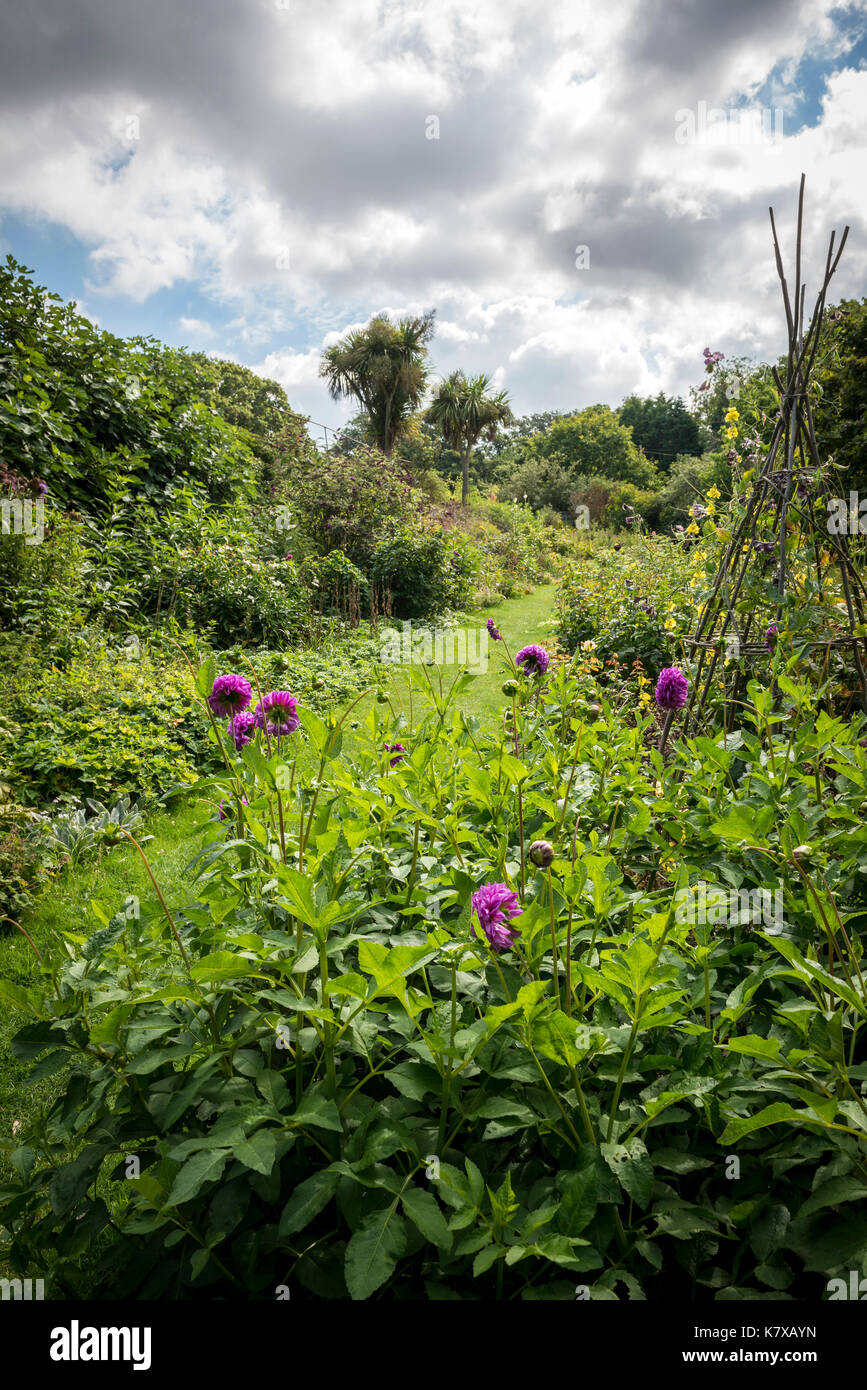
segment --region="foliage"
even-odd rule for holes
[[[141,578],[142,607],[145,612],[176,614],[184,626],[191,626],[215,647],[228,647],[242,638],[252,645],[281,646],[304,635],[309,626],[309,603],[293,562],[282,556],[273,558],[263,556],[255,538],[233,511],[225,519],[220,513],[202,512],[193,519],[186,518],[179,527],[169,526],[158,560]]]
[[[616,481],[630,482],[639,487],[650,487],[656,478],[653,463],[640,455],[629,429],[621,423],[616,414],[607,405],[595,405],[568,417],[555,420],[548,430],[532,438],[527,448],[528,456],[542,458],[556,456],[561,464],[573,474],[595,475]]]
[[[385,457],[378,449],[362,445],[350,454],[329,453],[318,460],[316,466],[298,475],[293,483],[293,509],[305,530],[322,552],[340,548],[356,566],[365,568],[391,523],[399,524],[410,515],[413,508],[411,477],[398,459]]]
[[[141,337],[124,340],[102,331],[29,278],[30,272],[9,257],[0,269],[0,454],[7,467],[27,478],[46,482],[50,496],[65,506],[99,514],[116,497],[144,499],[160,507],[170,503],[181,480],[201,487],[215,500],[227,499],[253,486],[252,456],[238,433],[198,398],[196,366],[186,354]]]
[[[44,816],[40,828],[44,842],[66,865],[74,867],[90,852],[99,847],[119,843],[122,830],[130,833],[140,827],[144,819],[143,807],[128,796],[123,796],[110,808],[88,797],[85,805],[78,803],[69,805],[57,814]],[[148,837],[142,837],[143,844]]]
[[[565,517],[573,511],[576,488],[574,477],[563,464],[561,456],[554,455],[547,458],[528,457],[513,467],[503,463],[496,473],[498,490],[505,496],[525,500],[534,509],[550,508]]]
[[[672,462],[668,477],[649,510],[649,515],[657,529],[669,530],[678,523],[687,524],[691,508],[697,503],[701,503],[709,487],[714,486],[725,496],[731,496],[732,468],[726,463],[720,452],[704,454],[700,459],[690,455],[681,455]]]
[[[309,557],[300,568],[305,583],[313,589],[313,601],[320,611],[335,612],[346,615],[353,611],[357,619],[362,613],[369,614],[371,597],[370,585],[366,576],[339,548],[322,557]]]
[[[156,658],[145,648],[120,650],[101,641],[85,647],[63,665],[39,670],[35,658],[5,682],[4,699],[10,718],[20,724],[20,734],[6,746],[4,775],[16,786],[21,799],[35,806],[66,794],[103,800],[123,794],[151,796],[196,779],[196,766],[206,760],[205,724],[192,699],[192,681],[180,656]]]
[[[845,496],[852,489],[867,495],[867,400],[864,395],[867,378],[867,299],[841,301],[828,312],[824,326],[826,346],[816,373],[821,394],[815,405],[817,434],[840,470]]]
[[[38,814],[31,808],[19,804],[14,797],[12,786],[2,778],[6,775],[4,768],[0,773],[0,928],[10,920],[18,920],[28,907],[44,882],[50,857],[36,841]],[[20,728],[3,715],[0,719],[0,755],[4,765],[8,759],[8,744],[20,735]]]
[[[661,472],[668,473],[676,455],[699,455],[702,451],[699,425],[680,398],[668,397],[661,391],[654,397],[642,398],[636,395],[627,396],[617,412],[621,423],[631,429],[634,442],[657,466]]]
[[[453,580],[449,564],[449,548],[442,534],[432,534],[419,525],[408,524],[395,529],[380,545],[372,558],[370,574],[376,584],[390,595],[390,611],[397,618],[423,618],[441,612],[456,595],[457,576]]]
[[[82,523],[65,517],[50,503],[43,503],[42,539],[37,543],[38,528],[33,520],[34,534],[0,534],[0,631],[19,633],[48,647],[65,643],[86,620],[87,608],[84,574],[88,556],[87,529]]]
[[[489,394],[490,378],[483,374],[469,378],[461,371],[455,371],[440,384],[426,413],[426,419],[439,430],[447,446],[461,453],[462,469],[462,505],[466,507],[469,497],[469,461],[471,450],[482,436],[493,439],[501,425],[510,423],[512,416],[506,391]]]
[[[574,654],[583,643],[592,642],[599,671],[610,672],[610,662],[633,679],[633,699],[641,693],[634,676],[640,671],[655,679],[660,669],[682,659],[682,643],[694,623],[696,612],[709,584],[714,559],[699,546],[687,551],[667,538],[639,536],[624,536],[609,542],[599,535],[593,545],[588,543],[578,562],[569,567],[560,587],[557,602],[559,640],[566,650]]]
[[[637,512],[643,515],[652,510],[655,494],[642,490],[627,482],[618,482],[602,476],[579,475],[574,480],[573,496],[576,507],[585,507],[591,524],[618,530],[628,524],[630,513]]]
[[[425,708],[410,732],[375,705],[360,754],[343,749],[341,723],[303,712],[303,738],[314,755],[316,796],[289,778],[295,748],[245,750],[212,788],[240,807],[200,861],[197,905],[136,918],[99,907],[100,931],[67,935],[27,986],[4,980],[2,998],[24,1018],[12,1048],[41,1077],[72,1065],[65,1090],[10,1147],[16,1176],[0,1196],[12,1270],[39,1270],[68,1297],[272,1298],[282,1289],[301,1299],[557,1299],[691,1299],[811,1299],[867,1255],[867,1227],[855,1208],[867,1189],[863,1033],[866,1011],[858,920],[843,921],[836,902],[864,896],[867,838],[862,816],[867,766],[862,724],[829,719],[779,657],[784,723],[772,725],[760,686],[736,736],[674,742],[668,762],[646,746],[651,719],[618,720],[608,702],[591,723],[579,675],[555,662],[544,685],[518,682],[513,729],[499,738],[469,728],[458,705],[466,674],[441,693],[421,669],[411,677]],[[513,885],[521,907],[517,945],[496,957],[471,922],[471,894],[492,879]],[[555,848],[550,876],[525,859],[524,844],[543,837]],[[726,909],[699,921],[702,883]],[[394,767],[382,746],[398,739],[407,755]],[[200,672],[199,695],[208,693],[213,665]]]
[[[427,379],[426,361],[427,345],[435,330],[434,310],[413,318],[404,318],[394,325],[385,314],[374,317],[366,327],[352,332],[323,352],[320,371],[334,400],[349,397],[355,398],[366,415],[372,442],[388,456],[407,427],[409,418],[421,403]]]
[[[212,407],[223,420],[243,432],[243,438],[259,461],[262,484],[266,493],[311,454],[312,445],[305,427],[305,418],[292,410],[283,388],[275,381],[262,377],[247,367],[223,358],[212,358],[200,353],[192,353],[189,358],[195,367],[197,391],[203,401]]]

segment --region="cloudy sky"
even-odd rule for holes
[[[781,351],[783,322],[769,241],[768,204],[774,205],[789,248],[798,178],[807,173],[806,253],[812,286],[832,226],[852,225],[833,297],[867,293],[867,0],[835,5],[818,0],[409,0],[7,0],[0,23],[0,245],[105,328],[232,357],[283,383],[294,406],[329,426],[341,424],[353,408],[331,402],[316,375],[321,348],[379,311],[397,315],[437,308],[434,371],[486,371],[521,413],[620,400],[632,390],[685,392],[701,379],[703,347],[764,358]]]

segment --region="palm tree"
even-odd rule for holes
[[[355,396],[368,419],[371,436],[386,455],[390,455],[397,439],[405,432],[410,415],[421,403],[427,380],[427,343],[433,334],[435,310],[393,324],[386,315],[375,316],[365,328],[353,332],[323,352],[320,374],[327,382],[332,399]]]
[[[461,452],[462,460],[462,505],[467,506],[469,491],[469,458],[472,449],[483,434],[492,441],[499,426],[510,423],[513,418],[506,391],[488,396],[489,377],[485,375],[467,378],[462,371],[456,371],[440,384],[426,413],[426,418],[439,428],[447,445]]]

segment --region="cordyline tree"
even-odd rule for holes
[[[428,342],[433,335],[435,310],[393,324],[386,315],[377,316],[364,328],[355,331],[323,352],[320,374],[326,381],[332,398],[355,397],[368,418],[371,438],[386,455],[390,455],[397,439],[405,432],[410,415],[418,408],[424,393],[427,379],[426,359]]]
[[[491,380],[485,375],[467,378],[462,371],[455,371],[439,385],[425,417],[439,429],[447,445],[461,453],[462,467],[462,505],[467,506],[469,491],[469,459],[471,451],[482,435],[492,440],[500,426],[510,423],[513,418],[505,391],[494,395],[486,394]]]

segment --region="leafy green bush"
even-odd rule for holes
[[[145,646],[137,659],[104,645],[95,644],[72,657],[66,665],[41,671],[29,666],[25,676],[8,685],[5,696],[10,716],[20,724],[20,733],[6,750],[6,771],[22,799],[34,806],[62,795],[96,798],[105,802],[125,793],[147,797],[196,779],[196,767],[208,762],[207,725],[201,710],[193,704],[190,674],[178,656],[173,662],[153,660]]]
[[[196,364],[184,353],[143,338],[123,340],[101,330],[29,278],[31,273],[8,256],[0,271],[0,456],[13,471],[47,483],[49,495],[63,505],[98,514],[124,493],[160,506],[171,505],[178,484],[199,484],[213,500],[227,500],[255,487],[253,457],[240,435],[199,398]]]
[[[291,490],[292,508],[305,531],[324,553],[339,548],[355,564],[366,570],[381,538],[409,517],[413,506],[411,478],[404,465],[369,446],[359,445],[349,455],[333,452],[323,456],[312,466],[293,477]]]
[[[552,458],[574,475],[595,475],[615,481],[629,482],[640,488],[651,487],[657,478],[653,463],[639,452],[632,438],[631,429],[621,424],[615,412],[605,405],[593,405],[572,416],[557,418],[542,432],[531,437],[526,447],[526,456],[532,458]]]
[[[358,610],[356,616],[362,613],[367,614],[370,608],[370,586],[366,575],[352,563],[342,550],[336,549],[324,556],[310,557],[300,565],[301,578],[312,590],[312,602],[321,611],[333,612],[346,615],[353,608]]]
[[[0,1195],[12,1271],[44,1270],[47,1286],[74,1298],[270,1298],[288,1286],[293,1298],[574,1300],[577,1283],[591,1300],[820,1299],[830,1280],[867,1259],[867,1227],[858,1212],[866,1154],[863,953],[857,921],[844,924],[835,903],[863,893],[866,864],[864,721],[831,720],[779,664],[784,722],[768,723],[769,697],[756,685],[736,736],[671,742],[668,762],[647,746],[648,720],[617,720],[610,705],[588,726],[579,681],[561,664],[544,683],[519,684],[515,732],[480,744],[458,708],[465,674],[441,695],[413,672],[419,702],[431,695],[411,734],[376,704],[360,754],[343,748],[341,726],[302,709],[302,730],[279,756],[252,744],[213,785],[234,807],[201,861],[196,903],[157,915],[119,911],[96,934],[49,953],[30,986],[0,981],[3,1002],[24,1017],[11,1048],[41,1078],[71,1065],[65,1090],[8,1146],[16,1176]],[[492,953],[472,901],[481,885],[505,882],[518,912],[510,946]],[[726,893],[723,916],[689,919],[703,884]],[[296,737],[312,754],[316,797],[292,775]],[[551,842],[550,876],[524,850],[532,840]],[[399,736],[405,755],[393,764],[386,745]],[[215,668],[210,663],[197,682],[204,698]]]
[[[554,454],[549,457],[526,457],[515,466],[503,465],[496,471],[497,486],[503,495],[517,500],[526,498],[529,505],[535,510],[550,508],[560,515],[571,517],[574,512],[575,479],[573,473],[565,467],[561,455]]]
[[[653,505],[656,495],[627,483],[596,476],[583,475],[575,479],[574,497],[576,506],[586,506],[591,525],[612,529],[623,529],[628,525],[627,519],[632,511],[642,515]]]
[[[422,618],[438,613],[446,607],[453,591],[449,566],[449,549],[443,535],[427,533],[419,527],[407,525],[397,529],[378,547],[371,562],[370,573],[373,580],[391,595],[391,612],[398,618]]]
[[[64,646],[87,619],[90,586],[87,571],[88,553],[86,528],[59,513],[52,504],[46,503],[42,518],[43,536],[36,544],[36,531],[30,540],[24,532],[0,534],[0,631],[20,633],[49,647]],[[37,527],[34,513],[30,524]]]
[[[38,814],[31,808],[22,806],[14,799],[12,787],[3,780],[0,772],[0,929],[11,920],[17,921],[30,905],[45,879],[50,856],[38,837]],[[21,732],[5,718],[0,717],[0,755],[6,762],[9,742]]]

